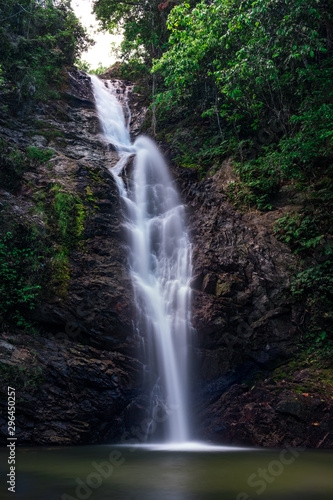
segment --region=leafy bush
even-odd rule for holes
[[[40,148],[32,146],[27,147],[26,151],[18,149],[17,147],[4,140],[0,139],[0,183],[2,187],[10,191],[14,191],[18,189],[22,181],[23,174],[50,160],[53,155],[53,151],[46,148]]]
[[[7,80],[15,83],[20,101],[31,98],[46,99],[51,95],[55,95],[52,87],[60,81],[61,75],[61,70],[64,66],[73,64],[81,52],[87,48],[92,41],[88,37],[85,30],[81,25],[72,10],[69,1],[40,2],[36,0],[28,0],[21,2],[14,0],[9,0],[0,3],[0,15],[2,22],[0,30],[0,62]]]
[[[306,325],[305,336],[307,343],[314,344],[321,344],[331,350],[331,355],[333,348],[333,333],[332,329],[333,317],[333,261],[329,260],[321,264],[314,265],[298,273],[292,281],[291,286],[292,295],[299,301],[306,304],[307,312],[311,313],[310,318]]]
[[[291,288],[292,294],[298,298],[311,297],[311,300],[329,300],[332,304],[333,298],[333,261],[327,260],[325,263],[311,267],[298,273],[292,283]]]
[[[254,206],[262,210],[273,209],[279,188],[295,179],[303,183],[312,182],[314,175],[318,180],[333,164],[332,146],[333,128],[333,92],[331,81],[333,62],[330,40],[333,34],[327,19],[333,19],[332,5],[311,0],[297,0],[274,2],[267,0],[236,0],[232,2],[217,0],[213,2],[186,2],[173,8],[167,19],[170,36],[167,49],[162,56],[154,61],[153,73],[159,83],[155,102],[158,130],[164,130],[177,121],[179,128],[193,129],[197,126],[209,129],[211,136],[220,138],[216,144],[209,144],[204,134],[191,133],[193,140],[182,146],[177,143],[177,163],[184,165],[196,166],[202,176],[219,168],[226,154],[235,158],[239,181],[229,185],[227,196],[239,207]],[[173,146],[178,131],[175,126],[173,132],[165,135],[165,139]]]
[[[49,222],[55,234],[57,240],[67,254],[72,250],[77,247],[80,242],[81,241],[84,229],[85,211],[84,205],[80,198],[77,196],[65,191],[59,184],[55,184],[52,188],[53,199],[50,207],[48,210]]]
[[[19,326],[27,326],[22,315],[28,309],[33,309],[35,305],[41,286],[35,282],[38,282],[37,275],[34,266],[36,259],[35,251],[30,248],[20,248],[17,241],[15,241],[11,232],[7,232],[6,235],[0,238],[0,293],[1,297],[0,306],[0,314],[3,319],[12,319]]]
[[[88,73],[91,71],[91,67],[90,63],[89,63],[85,60],[78,59],[75,61],[75,65],[77,68],[78,69],[87,73]]]
[[[331,329],[333,318],[332,308],[333,304],[333,247],[329,233],[331,229],[331,220],[330,215],[331,197],[329,196],[329,205],[322,204],[322,197],[317,198],[317,190],[312,187],[310,198],[315,205],[309,206],[304,213],[289,213],[275,222],[275,234],[277,238],[289,245],[295,253],[304,260],[299,261],[299,268],[291,282],[291,296],[306,307],[306,312],[310,314],[303,327],[305,330],[304,339],[307,345],[321,345],[330,350],[328,343],[333,341]],[[332,195],[329,182],[324,190],[319,182],[319,192],[325,192],[327,188]]]
[[[0,373],[1,379],[5,385],[11,385],[15,384],[15,387],[19,388],[23,388],[29,392],[33,392],[42,384],[43,380],[43,372],[41,366],[20,366],[8,364],[4,364],[0,363]]]
[[[276,221],[274,231],[278,239],[290,245],[296,254],[304,255],[304,253],[309,253],[309,250],[314,249],[320,245],[325,238],[325,234],[322,234],[320,226],[321,221],[320,217],[313,215],[308,215],[295,213],[293,214],[288,213],[287,215],[281,218]]]
[[[52,150],[44,148],[40,148],[32,146],[31,146],[27,148],[27,158],[32,161],[33,164],[36,165],[45,163],[51,159],[54,153]]]
[[[247,206],[255,206],[261,210],[271,210],[273,207],[273,198],[279,190],[282,180],[281,170],[276,166],[275,162],[269,161],[263,162],[261,158],[257,160],[248,161],[244,163],[237,163],[235,166],[235,172],[239,175],[240,181],[236,182],[230,183],[227,189],[227,197],[238,206],[246,205]]]
[[[105,66],[104,67],[100,61],[96,69],[90,69],[88,72],[91,74],[100,75],[104,73],[109,68]]]

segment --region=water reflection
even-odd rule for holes
[[[47,449],[17,449],[16,498],[22,500],[253,500],[333,500],[333,454],[329,452],[301,452],[295,461],[284,467],[283,472],[274,477],[270,474],[262,492],[258,493],[263,486],[254,475],[261,477],[262,471],[273,471],[278,469],[271,466],[279,459],[281,450],[261,451],[206,452],[154,451],[134,447],[130,448],[105,446],[82,447]],[[8,469],[6,448],[0,451],[1,499],[5,500],[15,498],[12,493],[8,493],[5,483]]]

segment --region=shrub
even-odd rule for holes
[[[0,293],[1,297],[0,314],[3,319],[12,319],[19,326],[25,326],[22,315],[27,310],[34,308],[41,287],[38,283],[37,273],[33,267],[37,258],[34,250],[30,248],[20,248],[17,241],[14,240],[12,232],[7,232],[7,234],[0,238]]]
[[[51,159],[53,155],[54,154],[52,150],[44,148],[40,148],[32,146],[27,147],[27,158],[36,166],[45,163]]]

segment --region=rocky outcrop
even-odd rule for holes
[[[329,449],[333,447],[333,440],[332,423],[333,417],[332,390],[322,390],[318,387],[312,388],[311,392],[300,392],[299,385],[300,378],[306,385],[306,370],[297,370],[291,380],[276,381],[270,378],[256,384],[251,388],[246,384],[235,384],[230,388],[214,403],[208,407],[202,416],[205,427],[204,436],[210,440],[213,435],[219,443],[227,444],[253,446],[274,447],[292,446]]]
[[[48,328],[55,326],[64,331],[68,323],[74,326],[84,335],[90,337],[91,344],[103,348],[114,349],[125,343],[131,331],[132,311],[132,290],[127,268],[122,229],[121,209],[116,184],[107,169],[117,162],[118,156],[116,152],[108,150],[100,135],[100,128],[88,77],[76,72],[69,74],[70,78],[68,90],[64,94],[65,101],[56,105],[58,114],[63,113],[67,120],[59,123],[47,122],[63,134],[58,140],[51,140],[47,146],[55,149],[56,155],[52,162],[52,169],[45,178],[45,172],[39,171],[33,175],[33,181],[40,189],[54,180],[61,183],[74,192],[87,193],[94,202],[94,210],[86,222],[85,233],[85,243],[81,251],[76,251],[71,257],[71,279],[66,298],[41,306],[37,312],[38,318]]]
[[[70,281],[66,297],[54,297],[37,308],[34,318],[40,322],[48,331],[65,332],[66,325],[70,324],[85,337],[89,337],[92,344],[104,348],[117,348],[125,342],[131,328],[132,290],[127,268],[122,229],[121,209],[115,181],[107,169],[116,163],[118,157],[116,151],[109,151],[101,136],[89,79],[84,73],[73,70],[68,74],[68,84],[60,100],[41,105],[34,110],[33,121],[29,115],[20,119],[8,116],[1,128],[2,137],[9,137],[14,145],[20,148],[28,146],[46,147],[54,152],[52,159],[46,164],[26,173],[20,190],[14,197],[3,192],[4,201],[11,197],[13,206],[20,207],[20,217],[27,217],[33,205],[32,200],[37,192],[46,197],[53,186],[57,184],[67,192],[85,197],[93,206],[85,220],[84,244],[80,250],[70,253]]]
[[[69,280],[65,292],[45,297],[30,317],[38,327],[39,335],[23,335],[20,331],[10,332],[5,329],[2,334],[0,369],[5,382],[17,382],[17,438],[21,444],[67,444],[109,441],[120,437],[125,430],[125,421],[132,427],[136,422],[133,409],[141,388],[142,365],[137,359],[138,351],[132,325],[133,299],[125,252],[120,202],[115,181],[107,169],[117,163],[118,155],[104,143],[96,113],[89,77],[82,72],[70,70],[60,99],[33,107],[28,113],[14,105],[1,118],[0,134],[15,147],[23,150],[28,146],[52,149],[53,153],[51,160],[26,172],[20,189],[14,193],[0,191],[0,202],[9,208],[9,216],[15,221],[37,223],[43,233],[46,223],[42,214],[36,216],[35,202],[42,198],[44,203],[50,203],[49,195],[54,184],[84,201],[85,211],[83,243],[77,246],[69,255]],[[7,435],[6,418],[0,418],[1,442],[5,442]],[[1,385],[1,405],[6,408],[6,384]],[[138,120],[133,112],[133,122]],[[132,418],[126,418],[129,411]]]
[[[274,222],[288,209],[282,205],[278,210],[266,213],[255,211],[239,212],[226,200],[225,189],[234,178],[231,160],[226,160],[217,173],[199,181],[197,171],[173,166],[173,171],[188,208],[188,219],[193,247],[193,320],[197,338],[194,346],[195,368],[197,376],[192,399],[197,402],[196,419],[198,436],[214,443],[252,446],[277,447],[289,445],[316,448],[331,448],[333,444],[332,426],[333,412],[330,371],[314,365],[300,354],[298,348],[299,328],[304,318],[304,310],[290,298],[290,281],[298,262],[288,247],[276,239],[273,233]],[[172,163],[172,151],[166,151]],[[327,383],[321,382],[328,377]]]
[[[207,382],[217,380],[233,370],[245,365],[263,367],[271,365],[274,360],[287,357],[294,351],[293,332],[296,328],[298,311],[290,302],[288,295],[290,280],[290,268],[296,265],[295,259],[288,248],[277,240],[271,233],[275,214],[262,214],[255,212],[243,214],[235,209],[228,203],[224,194],[223,165],[221,170],[214,176],[199,182],[196,178],[196,172],[176,172],[184,196],[187,201],[189,213],[188,217],[194,250],[193,255],[194,276],[192,281],[193,295],[193,322],[199,337],[202,376]]]
[[[111,442],[118,439],[126,433],[125,423],[126,409],[136,397],[142,383],[142,368],[141,363],[119,353],[107,351],[76,343],[71,340],[56,338],[36,337],[19,334],[5,336],[5,340],[0,341],[2,384],[2,391],[9,386],[16,389],[16,424],[15,435],[20,445],[61,445],[103,442]],[[7,436],[7,412],[3,411],[0,419],[1,443],[4,444]],[[6,405],[2,403],[4,411]]]
[[[120,204],[116,186],[107,168],[117,162],[118,154],[104,143],[95,111],[89,76],[72,69],[60,99],[36,106],[29,116],[23,108],[7,112],[0,119],[0,135],[19,148],[34,146],[52,149],[54,154],[50,161],[26,173],[21,188],[16,192],[0,191],[0,204],[8,206],[13,220],[32,220],[43,228],[46,220],[33,212],[36,192],[47,195],[55,182],[74,195],[80,194],[87,202],[83,244],[70,253],[70,277],[66,293],[46,297],[34,312],[32,318],[38,325],[38,336],[3,330],[0,342],[0,370],[4,383],[1,387],[0,443],[4,444],[7,437],[6,407],[8,383],[16,386],[17,410],[17,436],[20,444],[72,444],[119,441],[133,436],[143,440],[147,416],[148,400],[142,389],[144,369],[138,357],[140,340],[133,335],[133,294],[127,266]],[[192,398],[196,403],[197,436],[213,442],[265,446],[304,445],[312,447],[332,447],[332,397],[319,386],[307,391],[310,376],[294,367],[290,380],[276,379],[272,374],[275,368],[297,355],[295,335],[303,313],[289,299],[290,270],[296,266],[295,258],[288,248],[273,236],[273,223],[281,214],[275,211],[264,214],[255,211],[244,213],[235,210],[226,199],[225,188],[233,178],[232,161],[226,161],[215,175],[200,181],[197,171],[171,166],[187,208],[193,251],[193,322],[196,333],[192,348],[193,370],[196,374]],[[135,94],[130,94],[132,136],[137,136],[145,115],[144,100]],[[120,82],[118,86],[119,94],[124,95],[128,86]],[[165,148],[171,164],[173,153]]]
[[[270,371],[297,353],[295,335],[300,319],[301,312],[290,300],[289,288],[292,269],[296,267],[295,257],[288,248],[273,236],[273,223],[281,214],[274,212],[263,214],[255,211],[244,213],[235,210],[226,199],[225,189],[233,174],[230,160],[225,162],[215,175],[199,182],[196,171],[174,167],[174,173],[188,207],[188,218],[193,244],[193,322],[197,333],[196,352],[197,359],[196,370],[198,374],[194,398],[198,403],[198,432],[214,442],[223,442],[227,435],[224,429],[225,406],[229,393],[231,403],[235,396],[233,387],[242,381],[251,379],[258,372]],[[236,441],[250,444],[259,444],[254,437]],[[232,407],[238,406],[241,411],[244,402],[240,399]],[[236,434],[227,434],[232,437],[228,442],[233,442]]]

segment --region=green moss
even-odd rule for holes
[[[216,296],[221,297],[219,296],[225,295],[229,293],[231,289],[231,284],[227,282],[223,282],[220,280],[218,280],[216,286]]]
[[[34,248],[25,246],[25,242],[20,239],[21,232],[17,231],[16,234],[8,231],[4,236],[0,236],[0,293],[1,297],[0,308],[0,317],[4,320],[11,320],[19,327],[28,329],[33,326],[29,321],[25,319],[25,314],[30,310],[34,308],[39,296],[41,288],[39,270],[40,267],[39,258]]]
[[[27,158],[36,166],[47,162],[51,159],[54,153],[53,151],[49,149],[31,146],[27,148]]]
[[[30,392],[34,392],[37,388],[41,386],[44,380],[42,368],[40,366],[36,367],[32,366],[21,366],[6,364],[0,362],[0,371],[1,379],[5,385],[9,384],[13,385],[17,388],[21,388]]]
[[[303,352],[282,366],[276,368],[270,376],[274,381],[278,382],[287,381],[291,386],[292,391],[298,393],[309,393],[313,392],[325,395],[333,389],[333,371],[332,360],[326,356],[319,348],[316,352],[311,352],[309,349],[307,352]],[[304,374],[301,381],[298,382],[294,380],[295,374],[298,374],[304,370]]]
[[[60,249],[54,256],[51,261],[50,267],[51,269],[51,279],[47,286],[48,292],[50,295],[54,291],[59,297],[64,298],[67,296],[67,292],[70,278],[69,264],[69,260],[68,256],[63,252]]]
[[[281,381],[285,379],[287,376],[287,372],[283,370],[279,369],[276,369],[272,377],[273,379],[277,381]]]
[[[46,192],[42,191],[38,191],[34,193],[35,206],[34,211],[42,217],[46,226],[46,233],[44,237],[44,253],[47,257],[46,270],[46,274],[49,280],[44,282],[43,288],[48,297],[55,294],[61,297],[66,297],[68,284],[70,279],[70,265],[69,261],[70,255],[75,250],[82,249],[84,242],[84,229],[85,221],[88,211],[85,200],[86,196],[81,197],[66,190],[66,188],[60,184],[54,183],[51,188]]]
[[[53,140],[57,138],[64,138],[65,134],[53,125],[45,121],[40,120],[36,120],[34,123],[35,130],[30,132],[29,132],[28,136],[41,135],[44,137],[49,141]]]
[[[84,228],[85,212],[85,208],[83,202],[78,196],[66,191],[60,184],[54,184],[51,189],[52,196],[53,198],[51,203],[48,207],[49,215],[49,223],[53,228],[56,235],[56,238],[63,248],[64,253],[67,253],[81,245]]]
[[[297,389],[296,387],[293,392],[298,393],[296,394],[301,394],[306,393],[307,389],[307,387],[305,386],[299,385],[298,387],[297,385]]]
[[[102,174],[102,170],[100,169],[93,168],[86,166],[85,169],[87,170],[89,177],[93,184],[97,183],[98,184],[102,183],[103,181],[101,174]]]

